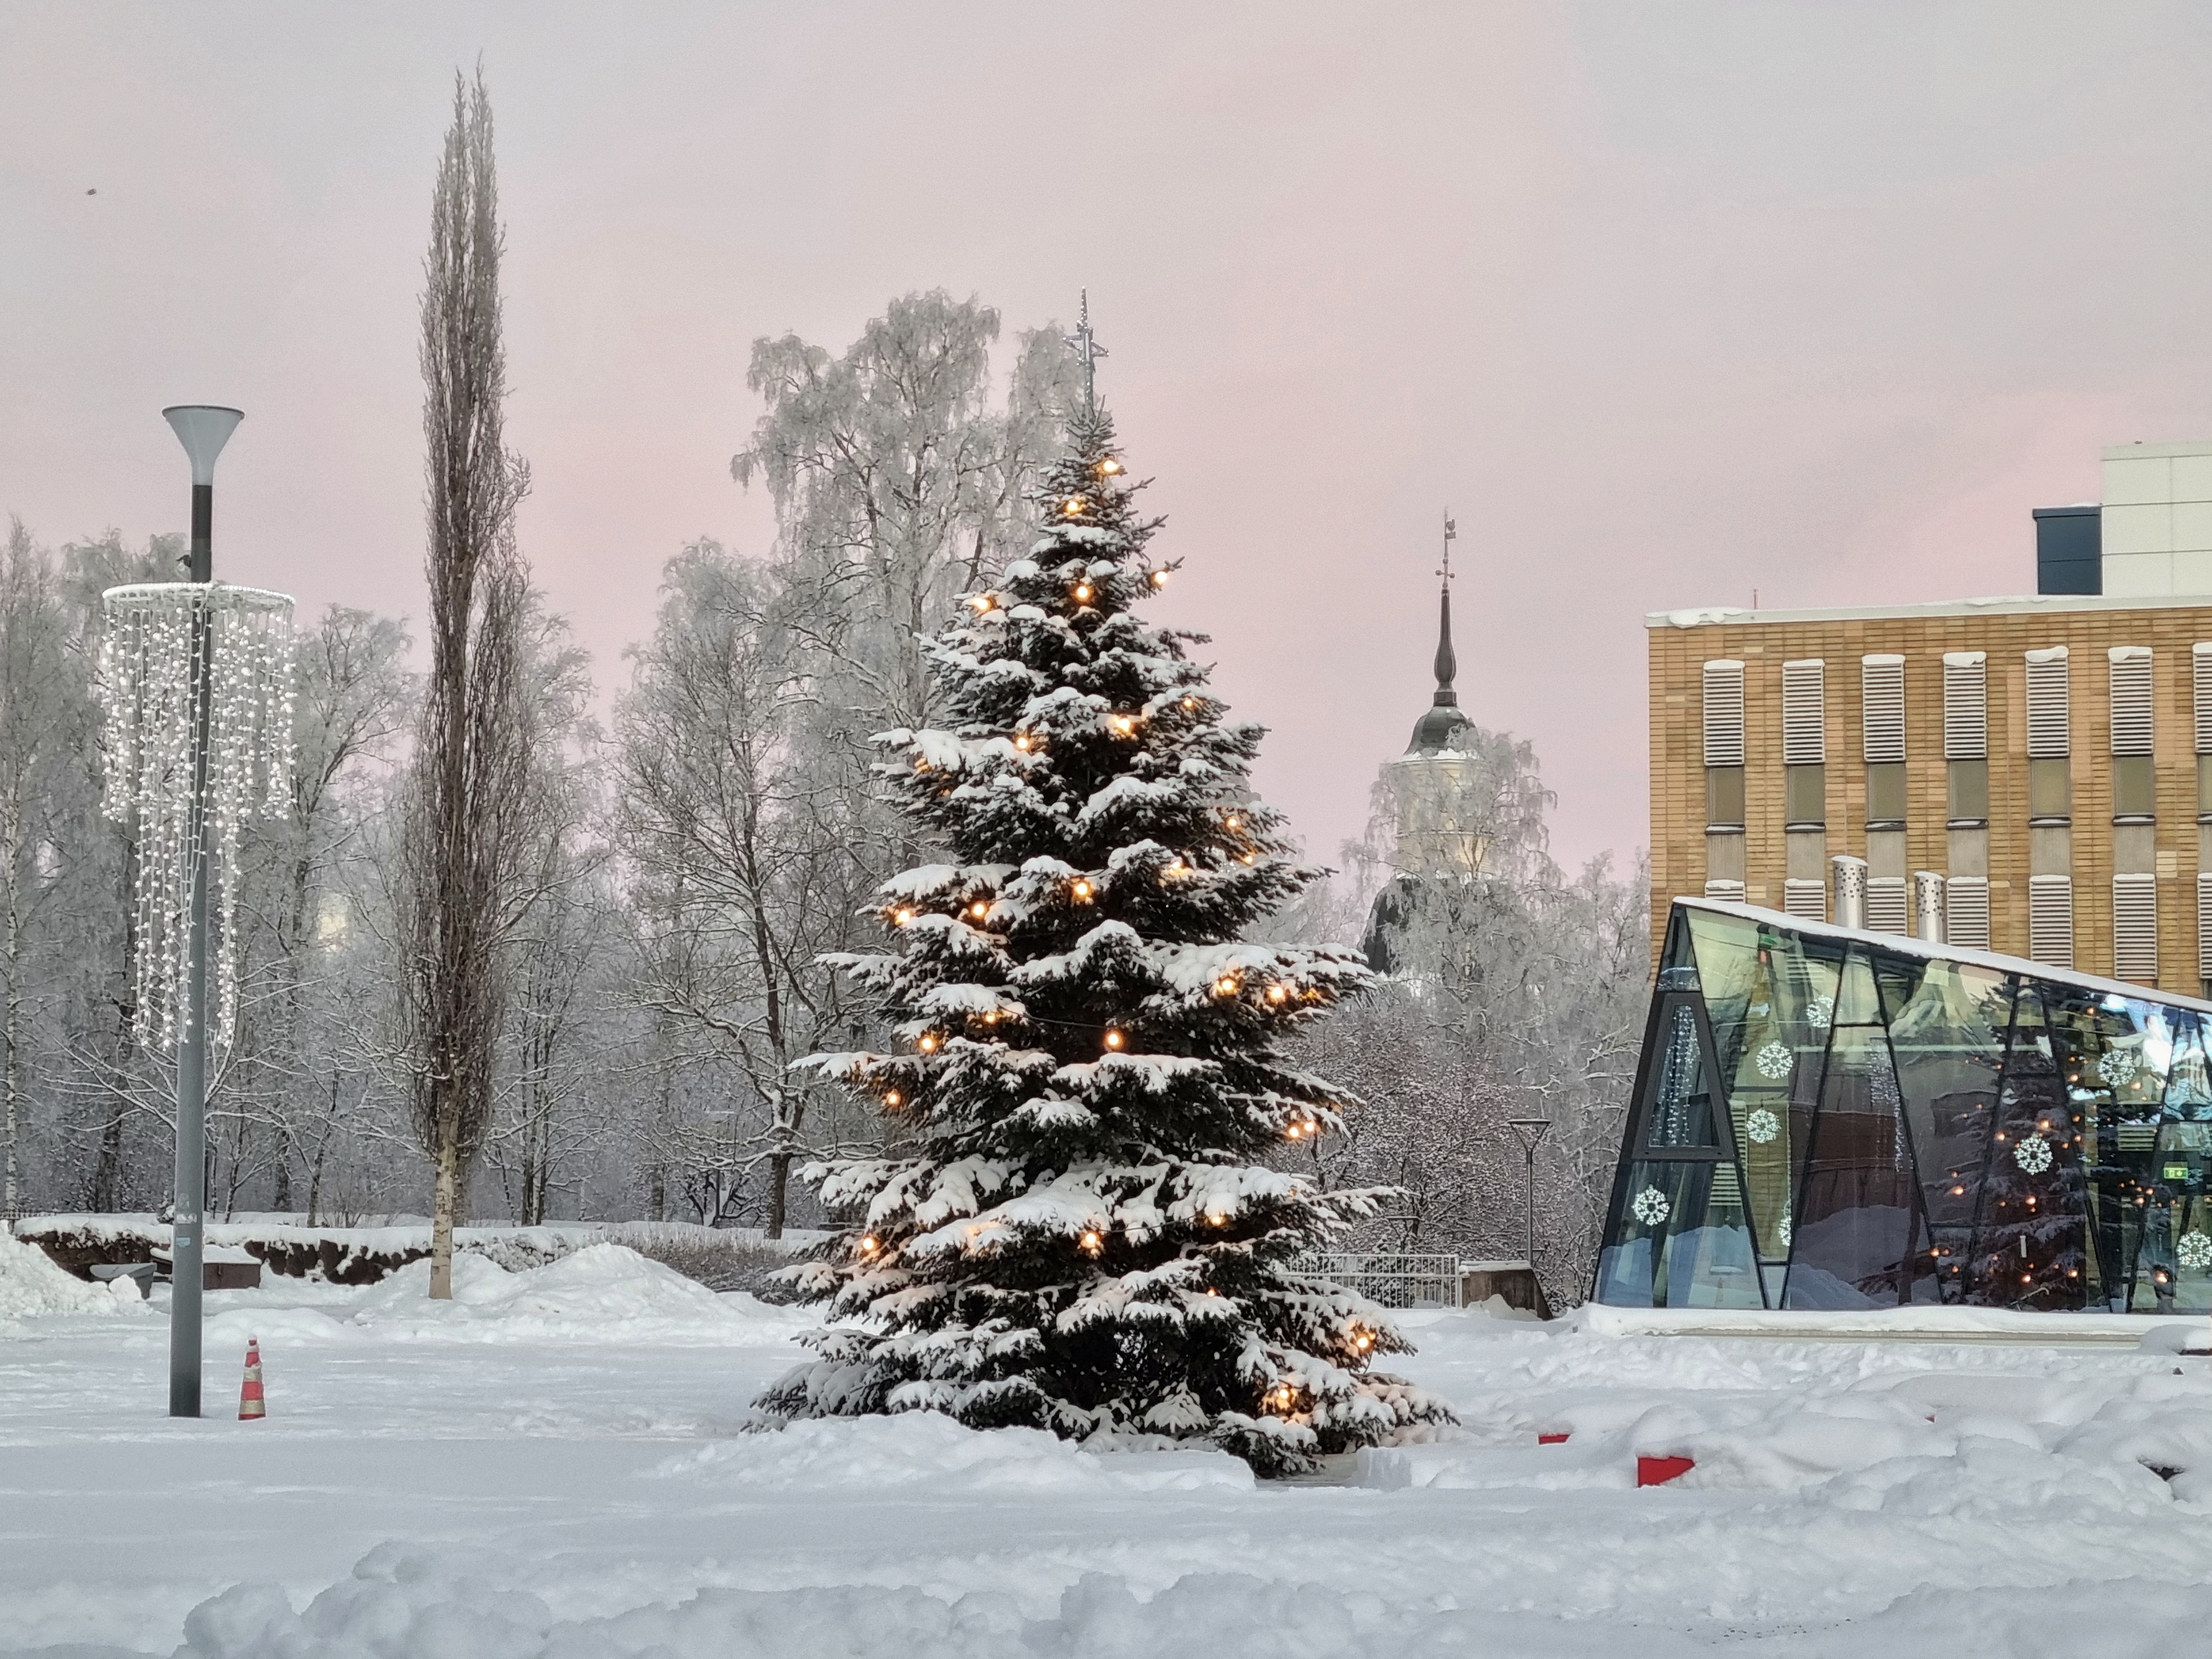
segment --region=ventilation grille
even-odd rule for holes
[[[2035,962],[2053,967],[2071,968],[2075,965],[2072,879],[2066,875],[2036,875],[2029,879],[2029,957]]]
[[[1816,765],[1825,763],[1825,664],[1820,659],[1786,662],[1783,665],[1784,759],[1788,765]]]
[[[2027,723],[2027,753],[2031,758],[2063,758],[2070,754],[2068,649],[2063,646],[2026,653],[2026,678]]]
[[[1870,931],[1901,934],[1908,933],[1909,906],[1906,880],[1899,877],[1873,877],[1868,881],[1865,904],[1866,927]]]
[[[2154,1123],[2122,1124],[2117,1126],[2116,1139],[2118,1151],[2124,1152],[2142,1152],[2155,1151],[2160,1127]]]
[[[1710,899],[1739,903],[1744,902],[1746,896],[1746,886],[1743,881],[1722,878],[1709,878],[1704,884],[1704,896]]]
[[[1986,664],[1984,653],[1952,653],[1944,658],[1944,750],[1948,760],[1985,759],[1987,752],[1986,719]]]
[[[1703,692],[1703,732],[1705,764],[1711,766],[1740,766],[1744,764],[1744,664],[1739,659],[1714,659],[1704,664]]]
[[[2212,642],[2198,642],[2192,647],[2194,737],[2194,750],[2199,754],[2212,753]]]
[[[1826,921],[1826,883],[1817,879],[1786,878],[1784,884],[1784,909],[1787,914],[1799,918],[1823,921]]]
[[[2114,975],[2130,981],[2155,982],[2158,974],[2156,889],[2154,875],[2127,872],[2113,877]]]
[[[2150,756],[2154,751],[2151,651],[2141,647],[2118,647],[2110,651],[2112,753],[2116,756]]]
[[[1863,735],[1864,759],[1869,764],[1900,763],[1905,759],[1904,658],[1894,655],[1869,655],[1863,658]]]
[[[1948,943],[1966,948],[1988,950],[1990,944],[1989,895],[1986,878],[1954,877],[1948,882],[1946,890],[1946,939]]]
[[[2200,872],[2197,879],[2197,912],[2200,980],[2212,979],[2212,872]]]

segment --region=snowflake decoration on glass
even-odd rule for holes
[[[1778,1080],[1789,1073],[1794,1057],[1789,1047],[1778,1041],[1772,1041],[1760,1048],[1754,1055],[1754,1064],[1761,1076],[1771,1080]]]
[[[173,1047],[182,1034],[190,954],[190,880],[195,860],[193,732],[203,719],[207,730],[206,842],[210,851],[208,922],[216,1042],[226,1042],[236,1014],[241,829],[249,821],[289,811],[293,761],[294,646],[291,599],[285,595],[221,584],[155,583],[107,589],[97,680],[106,721],[106,759],[102,805],[106,817],[135,831],[139,861],[131,904],[137,938],[133,1030],[147,1046]],[[207,654],[208,707],[198,706],[203,653]]]
[[[2124,1086],[2133,1080],[2139,1068],[2139,1055],[2133,1048],[2115,1048],[2106,1051],[2098,1062],[2098,1075],[2107,1085],[2117,1088]]]
[[[1746,1121],[1745,1130],[1748,1139],[1756,1144],[1765,1145],[1776,1139],[1780,1132],[1780,1121],[1776,1113],[1767,1108],[1759,1108],[1751,1112]]]
[[[1665,1221],[1671,1213],[1671,1206],[1665,1194],[1656,1187],[1647,1187],[1634,1200],[1631,1207],[1635,1218],[1646,1226],[1656,1226]]]
[[[1832,1024],[1836,1000],[1832,996],[1822,995],[1813,998],[1806,1006],[1805,1016],[1808,1024],[1816,1030],[1826,1030]]]
[[[2180,1266],[2192,1271],[2201,1271],[2212,1265],[2212,1238],[2201,1231],[2192,1231],[2184,1235],[2177,1243],[2177,1255]]]
[[[1777,1243],[1785,1250],[1790,1247],[1793,1240],[1793,1229],[1791,1218],[1786,1211],[1779,1219],[1775,1232]]]
[[[2041,1174],[2051,1166],[2053,1157],[2051,1143],[2039,1133],[2027,1136],[2018,1142],[2014,1150],[2014,1161],[2021,1170],[2030,1175]]]

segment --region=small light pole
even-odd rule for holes
[[[212,678],[211,616],[205,605],[192,610],[191,686],[191,806],[186,839],[189,927],[185,995],[177,1039],[177,1109],[172,1260],[170,1416],[196,1418],[201,1414],[202,1330],[204,1239],[208,885],[211,855],[207,805]],[[185,405],[162,410],[191,459],[192,483],[189,582],[211,584],[212,477],[215,462],[243,414],[227,407]]]
[[[1551,1120],[1532,1119],[1515,1119],[1508,1121],[1524,1152],[1524,1188],[1525,1209],[1524,1256],[1533,1273],[1534,1253],[1533,1165],[1537,1146],[1553,1125]]]

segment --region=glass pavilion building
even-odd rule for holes
[[[1966,949],[1824,925],[1745,905],[1684,898],[1674,902],[1596,1275],[1595,1300],[1615,1306],[1856,1310],[1942,1304],[2043,1310],[2174,1312],[2212,1310],[2212,1214],[2205,1198],[2212,1137],[2212,1004]]]

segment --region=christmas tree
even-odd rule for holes
[[[1109,416],[1086,405],[1036,495],[1041,536],[927,647],[947,728],[883,733],[887,792],[957,861],[910,869],[885,884],[879,902],[891,951],[841,963],[882,999],[901,1052],[816,1055],[814,1063],[874,1103],[890,1119],[884,1155],[813,1166],[825,1205],[861,1218],[786,1279],[844,1324],[815,1334],[816,1358],[776,1382],[758,1402],[769,1420],[933,1409],[974,1426],[1033,1425],[1073,1438],[1207,1440],[1277,1475],[1421,1423],[1450,1420],[1443,1404],[1370,1364],[1407,1346],[1382,1311],[1300,1265],[1383,1194],[1322,1191],[1268,1162],[1279,1150],[1336,1127],[1343,1091],[1284,1060],[1282,1040],[1364,983],[1369,971],[1352,950],[1241,943],[1238,936],[1320,874],[1295,862],[1279,815],[1251,799],[1246,780],[1261,731],[1231,720],[1185,649],[1205,636],[1148,627],[1135,611],[1169,576],[1145,551],[1159,523],[1139,515]]]

